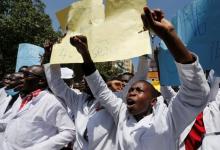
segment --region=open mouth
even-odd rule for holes
[[[130,106],[134,105],[135,103],[135,101],[131,99],[127,99],[127,105]]]

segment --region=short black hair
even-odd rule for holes
[[[23,66],[19,68],[18,72],[22,72],[29,67],[27,66]]]

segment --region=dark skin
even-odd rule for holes
[[[151,30],[156,34],[164,41],[177,63],[187,64],[191,63],[195,61],[195,59],[193,56],[187,49],[177,35],[173,26],[169,21],[164,18],[164,16],[163,12],[159,10],[155,10],[151,11],[148,7],[144,7],[144,12],[141,16],[144,25],[144,29],[147,30]],[[151,89],[152,85],[148,85],[141,82],[136,82],[131,88],[129,93],[128,94],[127,99],[128,107],[128,111],[134,116],[137,121],[141,120],[142,118],[152,113],[152,108],[156,101],[156,97],[160,95],[158,94],[154,94],[157,93],[153,90],[149,90]],[[93,64],[88,48],[87,40],[85,36],[79,35],[81,36],[75,36],[70,38],[70,41],[72,45],[76,47],[77,51],[82,55],[83,60],[85,64]],[[138,91],[138,90],[142,92],[136,92],[136,94],[132,94],[135,93],[132,91]],[[132,88],[136,90],[131,90]]]
[[[15,92],[19,91],[19,93],[15,94],[16,95],[11,95],[12,97],[7,106],[4,113],[6,113],[10,108],[11,110],[11,108],[17,99],[19,95],[21,89],[22,89],[23,85],[24,77],[23,73],[19,72],[18,72],[11,74],[9,79],[10,79],[9,85],[6,88],[6,90],[10,89],[14,89]]]
[[[6,90],[9,89],[13,89],[13,87],[15,91],[20,91],[23,86],[24,78],[24,77],[23,73],[18,73],[20,72],[11,74],[9,79],[10,79],[8,86],[7,85]]]
[[[2,84],[3,82],[3,86],[5,86],[5,87],[9,85],[10,79],[11,74],[7,74],[3,77]]]
[[[176,62],[184,64],[186,64],[194,62],[195,60],[193,56],[187,49],[177,35],[175,30],[173,26],[169,21],[164,18],[164,14],[161,10],[157,9],[151,11],[148,7],[144,7],[144,12],[141,16],[144,26],[145,29],[147,30],[151,30],[164,41],[166,45],[170,51]]]
[[[38,89],[43,89],[47,88],[47,84],[45,76],[43,67],[38,65],[33,66],[29,67],[28,67],[26,71],[24,71],[24,85],[22,91],[24,95],[30,94],[32,92]]]
[[[149,83],[148,85],[146,81],[138,81],[134,83],[129,90],[127,96],[127,107],[129,112],[134,115],[134,118],[138,121],[142,119],[143,117],[148,115],[152,113],[152,108],[156,103],[157,100],[156,99],[157,95],[154,96],[152,93],[155,89],[151,87]]]

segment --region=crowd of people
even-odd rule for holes
[[[42,65],[24,66],[17,72],[5,75],[2,80],[3,86],[0,90],[0,150],[198,150],[218,150],[218,143],[220,140],[220,92],[219,88],[220,78],[215,76],[214,70],[210,71],[208,79],[206,79],[204,72],[199,62],[198,56],[187,49],[177,35],[173,26],[165,17],[161,10],[151,10],[147,7],[144,7],[144,11],[141,17],[143,22],[144,30],[150,30],[163,40],[175,60],[181,84],[177,93],[170,86],[161,86],[161,92],[157,91],[152,84],[146,81],[146,75],[148,71],[148,60],[146,56],[141,56],[139,62],[137,70],[135,74],[127,73],[114,77],[107,81],[105,79],[96,68],[90,55],[86,36],[81,35],[70,37],[70,42],[82,56],[83,62],[81,66],[84,74],[83,86],[73,86],[72,79],[74,75],[73,71],[67,68],[61,68],[60,65],[51,65],[48,60],[51,54],[52,46],[50,43],[45,49],[45,54],[42,61]]]

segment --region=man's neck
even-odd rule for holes
[[[136,120],[138,122],[145,117],[151,114],[152,114],[152,108],[151,108],[146,111],[142,113],[135,115],[134,116],[134,117]]]

